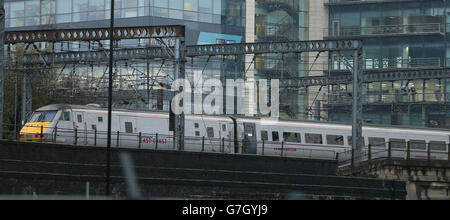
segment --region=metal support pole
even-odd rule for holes
[[[221,149],[221,153],[224,153],[225,143],[225,138],[222,138]]]
[[[74,133],[75,131],[74,136],[74,145],[77,145],[78,135],[77,128],[75,128]]]
[[[0,0],[0,52],[1,50],[0,57],[0,139],[3,139],[3,113],[4,109],[3,108],[4,98],[4,94],[3,90],[4,86],[4,45],[5,25],[5,16],[6,16],[4,8],[4,0]]]
[[[392,157],[392,145],[391,140],[388,144],[388,159],[391,159]]]
[[[202,152],[204,152],[205,148],[205,138],[203,135],[202,142]]]
[[[362,158],[363,137],[362,134],[362,113],[363,109],[362,100],[362,84],[363,80],[360,64],[362,51],[357,49],[354,53],[353,80],[353,98],[352,121],[352,133],[353,139],[352,148],[355,154],[355,158],[358,160]]]
[[[94,146],[97,146],[97,130],[95,127],[94,134]]]
[[[406,159],[408,162],[411,158],[411,143],[409,140],[407,143],[407,155]]]
[[[185,75],[185,66],[184,68],[185,60],[185,46],[184,39],[178,38],[177,38],[175,42],[175,75],[174,80],[183,79],[184,79]],[[184,138],[185,120],[184,122],[185,117],[184,113],[183,113],[179,115],[175,115],[175,119],[174,144],[175,149],[180,151],[184,150]],[[190,104],[188,103],[184,103],[184,105]]]
[[[368,146],[368,161],[371,162],[372,158],[372,148],[370,143]]]
[[[143,133],[139,132],[138,141],[138,149],[141,149],[141,146],[142,134]]]
[[[429,155],[427,157],[428,161],[431,161],[431,143],[428,143],[427,155]]]
[[[114,57],[113,59],[114,37],[114,2],[116,1],[111,1],[110,20],[110,27],[109,31],[110,41],[110,49],[109,72],[108,95],[108,119],[107,140],[107,144],[106,161],[107,165],[106,172],[106,196],[110,196],[110,169],[111,163],[110,165],[111,155],[111,139],[112,117],[112,104],[113,70],[113,63]]]
[[[40,142],[43,142],[43,126],[41,126],[40,129]]]
[[[57,126],[55,126],[54,133],[53,143],[56,143],[57,137]]]
[[[284,147],[285,142],[283,141],[281,145],[281,157],[283,157]]]
[[[159,136],[157,132],[156,137],[156,141],[155,150],[159,149],[158,148]]]
[[[263,138],[262,143],[262,154],[264,157],[265,151],[265,142]]]
[[[117,131],[117,138],[116,142],[117,140],[116,146],[117,148],[120,147],[120,131]]]

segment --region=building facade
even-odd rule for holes
[[[361,38],[363,42],[363,68],[369,71],[383,70],[420,69],[437,69],[450,67],[450,2],[445,0],[387,1],[365,1],[329,0],[324,3],[329,12],[329,23],[327,39]],[[367,83],[363,85],[364,99],[364,118],[366,123],[394,125],[437,127],[446,128],[450,127],[450,81],[446,79],[430,79],[428,80],[410,80]],[[329,87],[328,118],[333,121],[351,121],[351,85],[339,85]],[[343,60],[337,57],[330,57],[331,74],[341,74],[348,69]]]
[[[186,25],[186,45],[264,42],[270,41],[303,40],[308,40],[309,0],[121,0],[115,0],[115,12],[116,26]],[[83,28],[108,27],[110,15],[110,0],[5,0],[5,6],[7,31],[19,30]],[[212,78],[224,80],[229,79],[271,79],[304,76],[306,67],[297,61],[303,59],[297,54],[285,55],[246,56],[205,58],[197,58],[186,63],[186,76],[192,81],[195,74],[203,74],[203,81]],[[173,74],[170,66],[162,67],[161,63],[151,61],[147,63],[129,63],[116,65],[116,72],[121,78],[115,80],[115,90],[129,90],[131,86],[145,97],[136,98],[131,107],[168,110],[168,94],[164,95],[159,83],[149,86],[155,78],[148,77],[165,76]],[[282,91],[281,98],[282,102],[281,115],[285,118],[302,118],[302,110],[308,101],[305,89],[296,89],[292,91]],[[72,69],[66,67],[65,72],[69,75],[74,72],[85,74],[84,79],[91,77],[107,78],[106,66],[92,66],[74,65]],[[83,43],[68,42],[55,45],[41,44],[42,47],[50,47],[53,52],[76,50],[88,50],[101,46]],[[123,42],[117,47],[142,47],[152,43],[145,40],[128,40]],[[145,93],[150,89],[159,91],[158,95],[153,96]],[[122,93],[125,100],[130,104],[130,99],[126,97],[127,91]],[[109,42],[104,40],[102,47],[109,48]],[[248,102],[256,107],[255,99]],[[304,56],[303,62],[307,62],[308,56]],[[258,114],[257,108],[253,114]],[[127,93],[133,95],[133,91]]]

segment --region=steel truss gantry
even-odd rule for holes
[[[174,26],[170,27],[157,27],[143,28],[146,30],[154,30],[153,32],[127,28],[118,30],[115,33],[119,34],[119,39],[164,38],[171,38],[175,39],[175,46],[169,47],[170,46],[124,49],[117,49],[113,56],[115,60],[144,59],[142,60],[155,59],[170,59],[175,61],[175,79],[180,78],[184,78],[185,72],[184,65],[187,57],[237,56],[235,55],[255,55],[275,53],[275,54],[321,52],[331,52],[354,51],[353,74],[352,80],[355,86],[353,98],[354,111],[353,112],[353,146],[356,153],[361,152],[362,140],[362,104],[361,100],[362,84],[363,78],[360,69],[362,50],[362,41],[358,40],[332,40],[310,41],[257,43],[224,44],[220,45],[202,45],[186,46],[184,42],[184,27]],[[96,41],[108,38],[109,35],[107,30],[93,29],[88,30],[55,30],[55,34],[50,31],[20,32],[6,33],[7,38],[5,42],[11,44],[23,42],[29,43],[42,42],[48,42],[45,36],[49,36],[50,42],[69,41]],[[96,51],[51,53],[28,54],[24,55],[24,64],[29,65],[39,64],[78,63],[82,62],[97,63],[107,62],[109,55],[105,50],[100,50]],[[184,122],[184,115],[176,116],[175,123],[175,142],[178,150],[183,148]],[[308,84],[306,79],[289,79],[290,85],[294,87],[298,87],[300,81],[301,86]],[[313,85],[316,81],[311,79],[309,86]]]

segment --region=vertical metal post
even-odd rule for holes
[[[184,79],[185,75],[185,69],[184,65],[185,61],[185,54],[184,50],[185,46],[184,39],[178,38],[177,38],[175,42],[175,75],[174,80],[183,79]],[[185,120],[184,122],[185,116],[183,112],[181,115],[175,115],[174,144],[175,149],[178,150],[184,150],[184,138]],[[184,105],[190,104],[188,103],[184,103]]]
[[[388,148],[388,159],[391,159],[392,157],[392,145],[391,141],[389,141]]]
[[[409,140],[407,143],[407,158],[406,156],[407,161],[409,161],[411,157],[411,143]]]
[[[370,143],[368,146],[368,161],[371,162],[372,158],[372,147]]]
[[[283,157],[284,150],[284,146],[285,142],[283,141],[281,145],[281,157]]]
[[[77,128],[75,128],[74,133],[75,131],[74,138],[74,145],[77,145],[78,135]]]
[[[447,147],[448,153],[448,160],[450,163],[450,142]]]
[[[43,126],[41,126],[40,129],[40,142],[43,142]]]
[[[0,57],[0,139],[3,139],[3,113],[4,109],[3,108],[4,98],[4,94],[3,90],[4,86],[4,43],[5,23],[5,16],[6,16],[4,8],[4,0],[0,0],[0,52],[1,50]]]
[[[263,138],[262,143],[262,154],[264,157],[265,151],[265,142]]]
[[[205,146],[205,138],[203,135],[202,142],[202,152],[204,152]]]
[[[141,146],[142,134],[143,133],[139,132],[138,141],[138,149],[141,149]]]
[[[57,135],[57,126],[55,126],[54,133],[53,143],[56,143]]]
[[[427,157],[428,161],[431,161],[431,143],[428,143],[427,146],[428,146],[427,151]]]
[[[362,51],[357,49],[354,53],[353,80],[353,98],[352,121],[352,133],[353,139],[352,148],[355,154],[355,158],[357,158],[357,160],[362,157],[363,138],[362,135],[362,113],[363,109],[362,100],[362,74],[360,66],[361,57]]]
[[[221,153],[224,153],[225,143],[225,138],[222,138],[221,149]]]
[[[158,148],[159,136],[159,135],[157,132],[156,137],[156,141],[155,150],[159,149]]]
[[[86,200],[90,200],[90,182],[86,182]]]
[[[117,148],[120,147],[120,131],[117,131],[117,141],[116,146]]]
[[[97,146],[97,130],[95,127],[94,134],[94,146]]]
[[[112,117],[112,104],[113,70],[113,65],[114,31],[114,2],[116,1],[111,1],[110,20],[110,28],[109,32],[110,38],[110,47],[109,72],[108,95],[108,116],[107,147],[106,164],[107,162],[106,175],[106,196],[110,196],[110,174],[111,146],[111,139]]]

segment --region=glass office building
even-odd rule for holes
[[[307,40],[308,27],[307,22],[308,0],[115,0],[115,12],[116,26],[186,25],[186,45],[277,41],[296,40]],[[110,0],[5,0],[6,20],[6,26],[9,31],[20,30],[84,28],[108,27],[110,15]],[[186,63],[186,73],[188,78],[192,80],[195,73],[201,73],[205,80],[210,78],[225,79],[242,79],[248,76],[246,72],[250,64],[247,56],[238,56],[234,57],[197,58]],[[284,56],[270,55],[256,57],[254,63],[254,77],[267,79],[302,76],[302,67],[298,62],[298,55],[288,54]],[[124,90],[133,86],[126,83],[132,80],[137,81],[135,90],[145,90],[146,79],[145,72],[150,71],[150,75],[154,76],[161,72],[168,75],[172,72],[170,65],[161,69],[161,64],[157,64],[151,63],[131,63],[117,65],[116,72],[122,76],[138,75],[133,79],[118,81],[115,86]],[[306,96],[297,90],[293,91],[285,91],[282,95],[285,107],[281,109],[283,117],[299,117],[297,113],[301,110]],[[56,52],[71,50],[87,50],[100,46],[73,42],[72,43],[52,45],[52,50]],[[67,66],[65,70],[68,75],[72,71],[84,72],[92,72],[90,75],[105,76],[105,67],[76,65],[70,70]],[[120,43],[119,47],[140,47],[150,44],[144,40],[127,40]],[[168,109],[167,97],[164,97],[164,104],[158,103],[158,109]],[[106,49],[110,43],[106,41],[101,43]],[[138,108],[146,108],[149,103],[145,103]],[[49,45],[41,44],[44,48]],[[164,96],[159,95],[159,99]]]
[[[384,70],[419,69],[430,69],[450,67],[450,2],[437,0],[419,1],[365,1],[329,0],[325,3],[329,11],[328,39],[362,38],[364,46],[363,66],[367,71]],[[364,118],[367,123],[437,127],[450,127],[449,103],[450,99],[450,81],[445,79],[432,79],[428,80],[412,80],[379,82],[364,84]],[[351,121],[351,85],[340,85],[329,87],[329,119],[336,121]],[[347,68],[342,59],[337,56],[332,58],[331,68],[333,74],[342,74]]]

